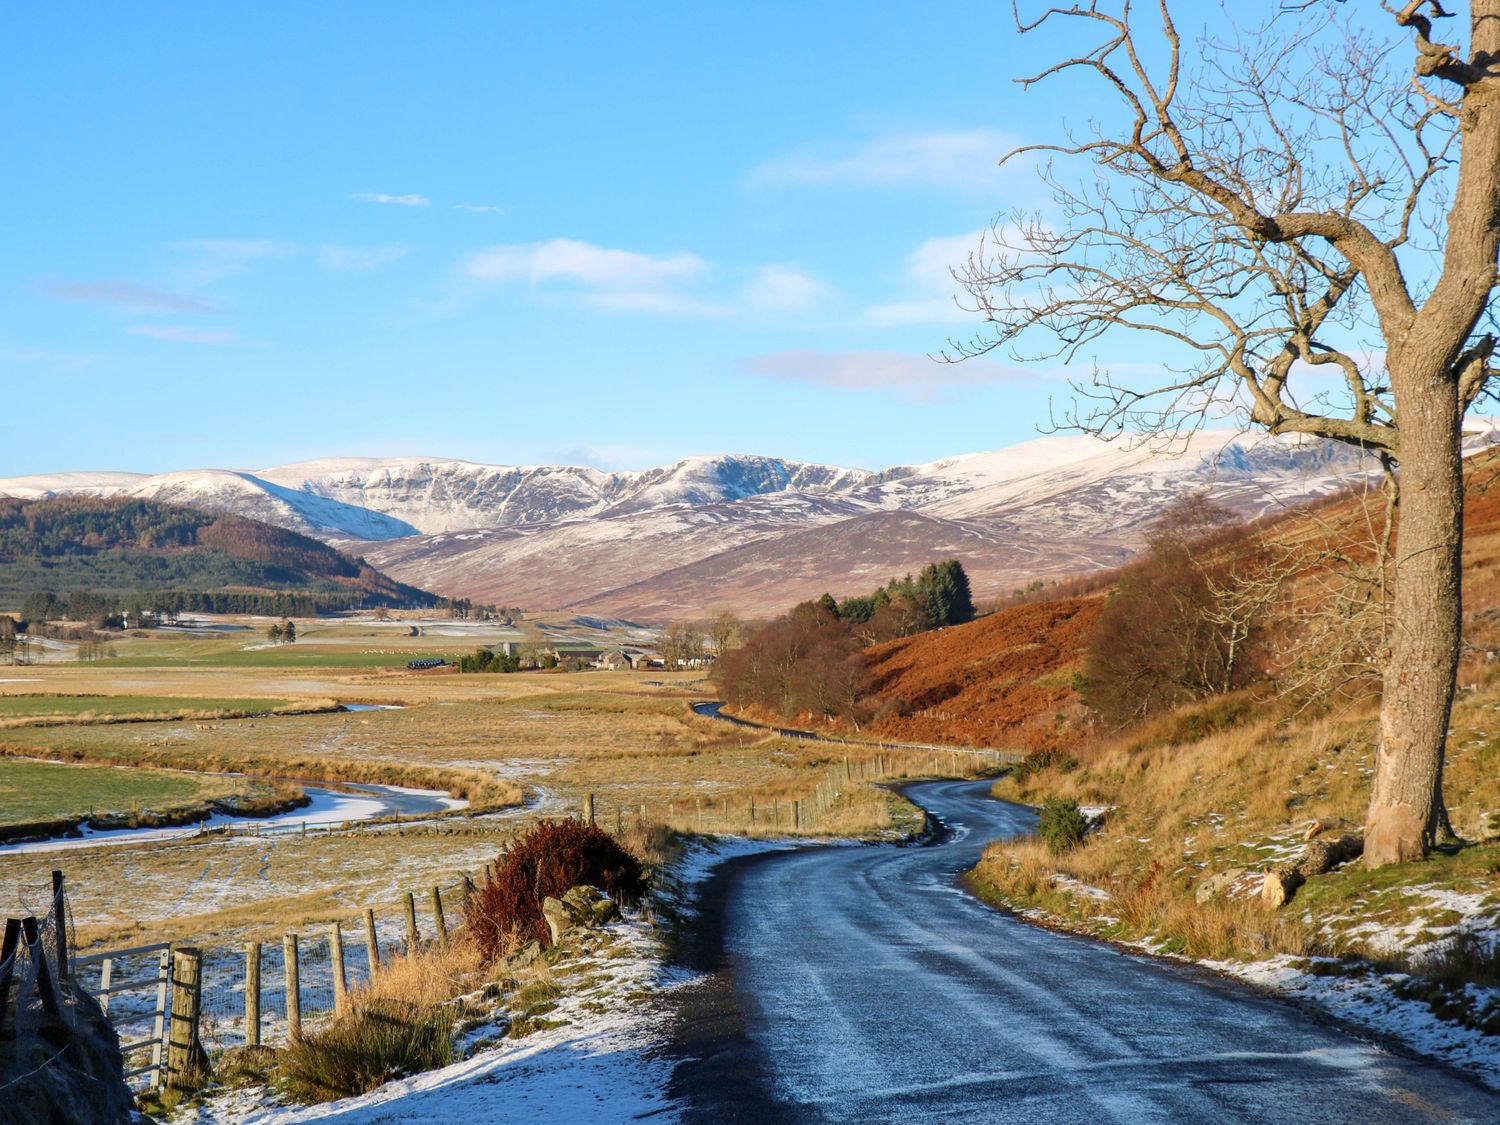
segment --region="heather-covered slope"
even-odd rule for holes
[[[892,739],[1032,751],[1074,745],[1080,736],[1081,711],[1075,678],[1080,673],[1084,649],[1103,602],[1103,594],[1011,606],[971,623],[890,641],[867,650],[873,686],[886,707],[867,730]]]

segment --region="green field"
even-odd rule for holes
[[[0,759],[0,826],[81,817],[89,814],[147,809],[158,812],[197,804],[217,798],[246,793],[265,784],[241,778],[204,777],[146,769],[67,765]]]
[[[429,650],[401,652],[355,651],[345,646],[300,644],[254,649],[218,647],[209,642],[194,651],[155,655],[123,655],[101,663],[108,667],[137,668],[199,668],[210,667],[233,668],[368,668],[381,667],[404,668],[409,660],[440,656],[453,661],[455,654]]]
[[[269,698],[193,698],[140,695],[42,695],[0,695],[0,720],[59,718],[74,720],[105,719],[127,717],[221,716],[239,714],[259,714],[286,709],[293,705],[289,700]]]

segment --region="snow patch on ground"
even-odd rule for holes
[[[537,1125],[649,1118],[666,1123],[678,1120],[677,1110],[666,1097],[673,1064],[661,1052],[671,1035],[669,993],[696,981],[696,974],[664,965],[657,935],[641,915],[634,914],[606,930],[615,939],[608,956],[584,955],[566,963],[577,970],[560,979],[566,990],[546,1018],[562,1025],[538,1030],[519,1040],[503,1039],[446,1068],[393,1081],[366,1095],[315,1106],[290,1105],[269,1089],[257,1088],[223,1091],[172,1119],[194,1125],[296,1125],[326,1120],[345,1125],[385,1125],[398,1122],[524,1121]],[[722,839],[694,841],[666,874],[659,895],[683,913],[695,909],[695,892],[719,864],[739,856],[798,847],[805,841]],[[466,1043],[485,1042],[484,1030],[466,1035]],[[584,989],[566,982],[586,981]]]
[[[622,956],[578,958],[579,976],[595,977],[586,991],[567,990],[546,1018],[563,1024],[533,1032],[520,1040],[505,1040],[447,1068],[393,1081],[367,1095],[314,1106],[288,1105],[263,1089],[230,1091],[175,1119],[199,1125],[285,1125],[326,1120],[348,1125],[403,1122],[524,1121],[536,1123],[627,1120],[648,1115],[663,1122],[677,1120],[665,1095],[672,1065],[657,1052],[669,1034],[668,1012],[658,998],[663,986],[656,940],[646,923],[637,917],[608,928]]]
[[[1416,1052],[1464,1070],[1492,1088],[1500,1089],[1500,1038],[1438,1018],[1424,1001],[1400,997],[1394,987],[1407,979],[1406,974],[1317,975],[1307,971],[1299,959],[1282,955],[1255,962],[1201,962],[1207,967],[1278,994],[1316,1005],[1334,1016],[1398,1040]],[[1500,990],[1479,989],[1472,985],[1468,988],[1475,1000],[1500,999]]]

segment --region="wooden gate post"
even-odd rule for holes
[[[374,913],[373,908],[366,908],[364,912],[364,923],[367,946],[367,959],[370,977],[372,981],[380,969],[380,954]]]
[[[167,1007],[170,996],[171,955],[170,949],[163,949],[160,953],[158,962],[157,989],[151,1051],[151,1065],[154,1087],[159,1090],[165,1088],[167,1076],[164,1061],[164,1044],[166,1036],[166,1025]]]
[[[595,823],[594,798],[594,793],[586,793],[583,798],[583,818],[585,822],[591,825]]]
[[[430,891],[430,896],[437,944],[441,947],[447,947],[447,929],[439,886],[433,886]]]
[[[244,1000],[245,1004],[245,1046],[258,1048],[261,1044],[261,972],[262,946],[260,942],[250,942],[246,948],[246,967]]]
[[[406,942],[408,955],[413,956],[418,952],[420,936],[417,924],[413,893],[409,891],[405,894],[404,906],[405,910]]]
[[[284,935],[283,941],[285,994],[285,1006],[289,1040],[294,1042],[301,1039],[300,972],[299,961],[298,936],[294,931]]]
[[[113,958],[105,957],[101,963],[101,973],[98,1000],[101,1010],[106,1016],[108,1015],[111,989],[113,981]],[[0,1006],[4,1003],[3,997],[0,997]]]
[[[200,1038],[202,959],[200,950],[194,947],[182,947],[174,950],[172,962],[172,998],[169,1028],[167,1066],[169,1086],[182,1088],[194,1086],[209,1072],[208,1059]]]
[[[330,926],[328,939],[333,978],[333,985],[335,1013],[342,1016],[348,1008],[347,980],[341,924],[335,920]]]

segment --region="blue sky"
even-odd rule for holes
[[[578,462],[633,469],[701,452],[750,451],[873,468],[1034,438],[1052,397],[1069,395],[1057,371],[978,363],[945,368],[924,358],[976,326],[954,309],[948,273],[995,216],[1046,203],[1032,175],[995,168],[1005,150],[1088,115],[1061,87],[1024,93],[1010,80],[1026,68],[1005,4],[522,5],[365,3],[261,6],[139,4],[19,5],[6,12],[9,58],[0,79],[1,191],[9,247],[0,264],[0,369],[8,422],[0,475],[92,468],[156,471],[206,465],[256,468],[318,456],[421,453],[497,463]]]

